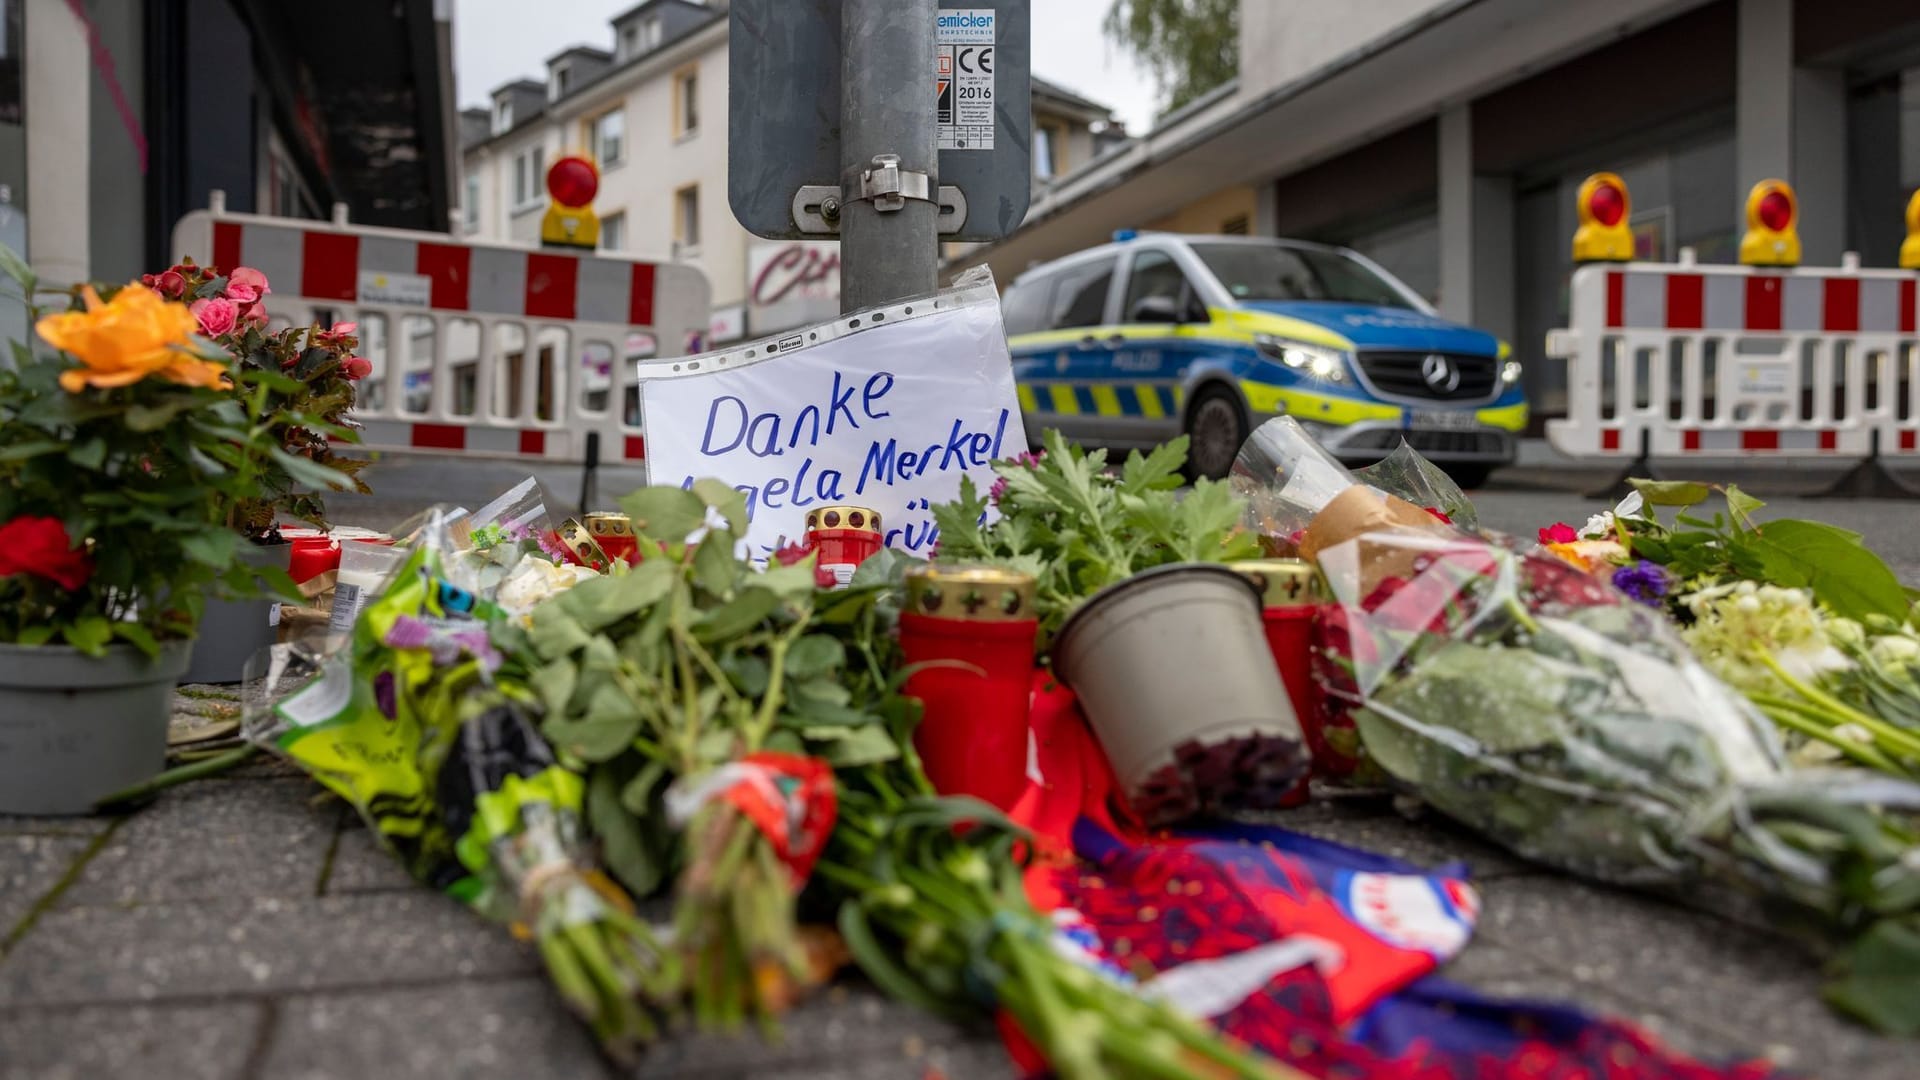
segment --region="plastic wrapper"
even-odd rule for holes
[[[1330,503],[1356,485],[1378,496],[1391,496],[1384,511],[1410,525],[1422,525],[1429,519],[1471,531],[1478,528],[1477,513],[1463,491],[1443,471],[1402,443],[1401,447],[1371,467],[1351,472],[1290,417],[1279,417],[1262,425],[1243,443],[1229,477],[1234,492],[1248,502],[1247,524],[1259,534],[1268,553],[1281,558],[1302,555],[1301,544],[1306,528]],[[1408,512],[1420,511],[1424,518]]]
[[[514,926],[536,942],[558,991],[591,1022],[610,1053],[625,1060],[658,1033],[648,1006],[671,976],[670,960],[632,913],[630,901],[590,859],[584,824],[584,780],[560,762],[538,731],[536,696],[506,672],[489,630],[508,615],[488,599],[460,585],[449,572],[465,554],[450,550],[446,513],[435,511],[415,533],[406,560],[354,623],[350,649],[323,657],[301,644],[277,646],[242,688],[247,736],[298,764],[353,805],[414,878],[465,901],[492,919]]]

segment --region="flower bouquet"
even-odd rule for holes
[[[1393,497],[1355,482],[1337,491],[1338,467],[1303,447],[1290,460],[1308,460],[1324,504],[1314,513],[1296,487],[1271,503],[1301,516],[1300,548],[1318,561],[1334,599],[1318,670],[1327,696],[1348,711],[1364,760],[1397,786],[1530,859],[1603,880],[1669,888],[1715,883],[1744,888],[1816,916],[1850,946],[1835,966],[1850,975],[1829,992],[1836,1003],[1885,1027],[1920,1025],[1911,1008],[1897,1016],[1871,988],[1876,955],[1899,941],[1912,954],[1920,891],[1912,813],[1920,808],[1920,788],[1865,774],[1794,774],[1766,718],[1698,661],[1662,613],[1555,555],[1442,525]]]

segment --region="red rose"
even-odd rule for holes
[[[1538,535],[1539,541],[1544,544],[1561,543],[1572,543],[1578,540],[1578,535],[1575,529],[1564,523],[1556,523],[1551,526],[1539,530]]]
[[[178,300],[184,296],[187,286],[187,279],[175,268],[156,275],[152,274],[142,275],[141,283],[167,299]]]
[[[359,380],[371,374],[372,368],[371,362],[367,358],[356,356],[351,356],[344,362],[343,369],[345,376],[350,380]]]
[[[61,520],[47,517],[19,517],[0,526],[0,578],[25,573],[53,582],[68,591],[76,591],[86,584],[93,570],[92,560],[74,546]]]

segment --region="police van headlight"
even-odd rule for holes
[[[1343,351],[1316,344],[1297,341],[1266,334],[1259,334],[1255,336],[1255,345],[1263,355],[1280,363],[1287,368],[1303,372],[1318,381],[1341,382],[1346,378],[1346,359]]]
[[[1511,385],[1519,382],[1522,378],[1523,368],[1521,362],[1514,360],[1507,360],[1501,368],[1501,381],[1503,385]]]

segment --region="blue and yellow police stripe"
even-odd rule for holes
[[[1176,383],[1120,382],[1082,382],[1036,380],[1017,383],[1018,400],[1024,413],[1043,415],[1121,417],[1159,419],[1178,416],[1184,401],[1184,389]]]

